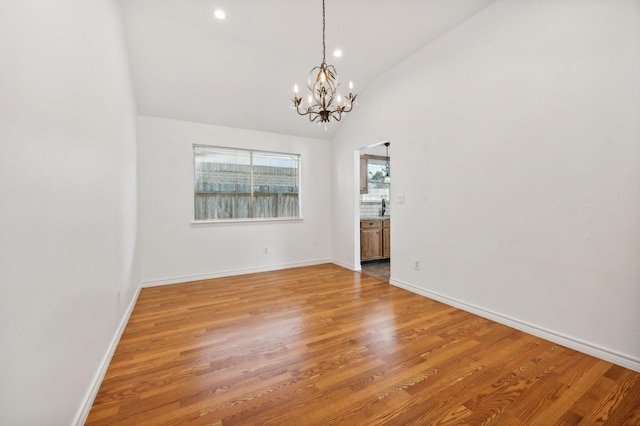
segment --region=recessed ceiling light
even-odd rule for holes
[[[222,20],[223,20],[226,18],[226,14],[223,10],[217,9],[216,11],[215,9],[214,15],[217,19]]]
[[[341,57],[343,53],[342,52],[340,49],[336,49],[333,53],[334,57]]]

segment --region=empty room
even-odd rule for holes
[[[377,425],[472,425],[640,425],[640,0],[348,0],[5,0],[0,11],[0,425]]]

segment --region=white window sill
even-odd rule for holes
[[[191,223],[193,225],[200,225],[223,224],[236,224],[241,223],[245,224],[250,223],[270,223],[277,222],[275,223],[284,222],[302,222],[304,218],[300,217],[298,218],[266,218],[244,219],[232,219],[210,220],[206,220],[198,221],[192,220]]]

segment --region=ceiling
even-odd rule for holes
[[[126,35],[139,114],[330,140],[340,123],[331,122],[326,131],[289,109],[294,83],[304,88],[309,71],[322,62],[322,2],[318,0],[121,0],[124,13]],[[496,0],[326,0],[326,33],[327,63],[335,66],[345,88],[352,79],[360,103],[367,102],[366,90],[375,78],[489,5]],[[227,18],[221,21],[213,17],[214,10],[219,8],[226,12]],[[339,58],[334,58],[332,52],[338,47],[345,53]],[[357,108],[349,114],[357,114]]]

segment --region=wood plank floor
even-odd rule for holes
[[[166,425],[187,423],[213,425],[470,425],[483,424],[512,425],[640,425],[640,374],[493,322],[406,291],[369,276],[328,264],[308,267],[143,289],[91,410],[86,425]]]

